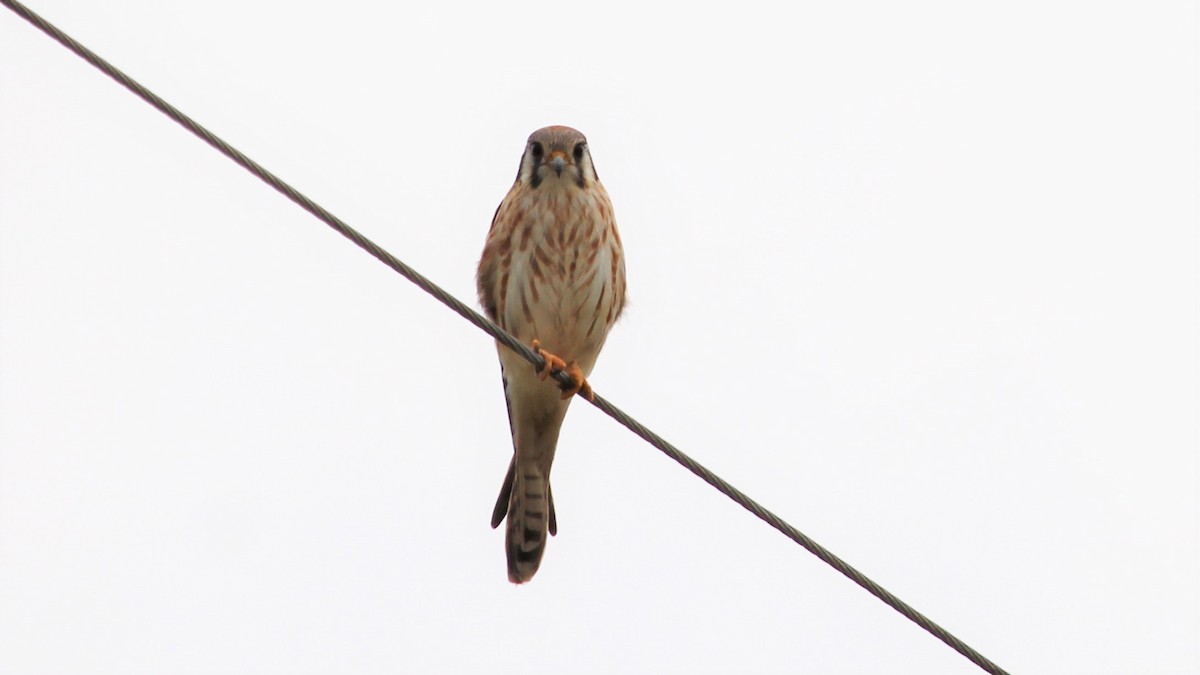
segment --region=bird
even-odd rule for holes
[[[567,126],[549,126],[534,131],[526,142],[516,179],[494,214],[477,270],[478,299],[488,318],[542,355],[545,365],[538,371],[518,354],[496,342],[514,452],[492,515],[492,529],[507,519],[505,546],[509,581],[517,585],[529,581],[541,566],[548,535],[557,534],[557,521],[550,485],[550,473],[561,428],[569,405],[577,393],[593,401],[593,394],[587,381],[608,335],[625,307],[625,258],[610,199],[599,179],[585,135]],[[561,370],[571,376],[571,385],[546,382],[547,376]]]

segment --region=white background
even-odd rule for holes
[[[460,297],[474,301],[474,269],[493,210],[512,182],[527,134],[544,124],[567,123],[586,132],[624,235],[632,305],[591,378],[596,389],[1010,671],[1025,673],[1191,673],[1200,659],[1200,541],[1197,493],[1197,14],[1196,3],[819,3],[678,10],[639,4],[167,2],[36,0],[33,8]],[[0,10],[0,671],[7,673],[726,673],[973,673],[973,665],[580,401],[565,425],[553,479],[561,527],[535,580],[516,589],[506,582],[501,532],[487,526],[511,449],[492,341],[8,11]]]

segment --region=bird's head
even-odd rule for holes
[[[529,137],[518,174],[518,180],[526,183],[535,189],[560,189],[570,186],[581,188],[598,181],[585,136],[575,129],[564,126],[549,126],[536,131]]]

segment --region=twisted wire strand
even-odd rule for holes
[[[135,94],[342,235],[507,347],[520,355],[540,370],[545,362],[540,355],[492,322],[401,261],[278,177],[255,162],[201,125],[16,0],[0,0],[2,4]],[[983,669],[994,675],[1008,675],[1006,671],[853,567],[690,457],[597,393],[592,403],[597,408],[731,499]],[[559,384],[570,386],[572,377],[559,369],[551,374]]]

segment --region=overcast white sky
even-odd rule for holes
[[[458,296],[473,300],[473,272],[492,213],[513,179],[526,135],[543,124],[566,123],[586,132],[625,239],[632,304],[591,378],[596,389],[1013,673],[1194,673],[1200,658],[1200,522],[1197,415],[1197,12],[1196,3],[738,3],[715,11],[590,3],[171,2],[30,0],[30,6]],[[511,452],[495,353],[489,339],[5,9],[0,14],[0,671],[6,673],[788,673],[977,673],[972,664],[585,404],[568,415],[553,476],[560,530],[532,584],[507,584],[501,533],[487,524]]]

